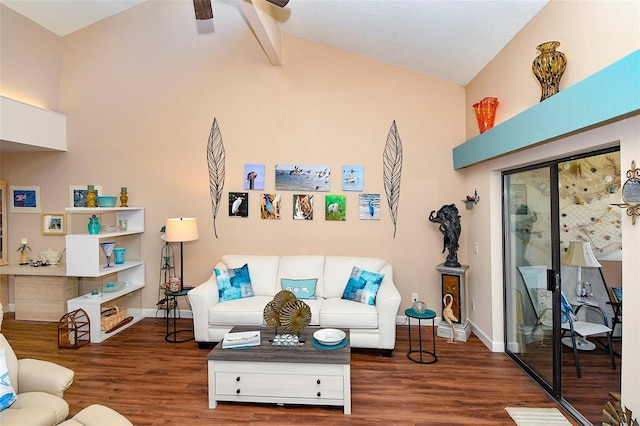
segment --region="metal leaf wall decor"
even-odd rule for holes
[[[383,155],[383,178],[386,196],[389,207],[391,219],[394,226],[393,237],[395,240],[397,224],[397,213],[399,201],[403,153],[402,152],[402,143],[397,128],[395,119],[388,134]]]
[[[214,118],[208,141],[207,152],[207,158],[209,174],[210,191],[213,217],[214,236],[218,238],[216,225],[215,221],[218,213],[220,202],[222,197],[225,178],[225,151],[221,133],[218,126],[216,118]]]

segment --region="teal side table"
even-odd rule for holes
[[[423,313],[417,313],[411,308],[405,309],[405,314],[408,319],[408,324],[409,350],[407,354],[408,359],[414,362],[424,364],[431,364],[437,362],[435,332],[435,321],[436,313],[433,311],[428,309]],[[421,320],[427,320],[431,318],[432,324],[432,351],[423,350],[421,327]],[[413,350],[411,332],[411,318],[418,319],[418,330],[419,350]],[[417,354],[420,356],[418,357],[412,354]]]

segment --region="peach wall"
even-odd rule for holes
[[[561,90],[574,84],[640,48],[640,2],[579,2],[552,1],[466,86],[466,130],[468,139],[478,134],[476,118],[470,105],[486,96],[497,96],[500,100],[496,125],[538,103],[540,96],[540,86],[531,71],[531,62],[537,54],[535,47],[542,42],[555,39],[562,43],[559,49],[568,56],[568,65],[561,84]],[[467,181],[476,185],[483,200],[474,210],[468,221],[466,250],[475,286],[469,286],[469,300],[475,300],[476,311],[470,312],[475,331],[493,350],[504,350],[503,309],[501,183],[501,170],[590,150],[620,142],[622,172],[627,170],[633,158],[638,159],[638,117],[502,157],[461,171]],[[622,372],[622,400],[634,410],[639,410],[638,401],[632,398],[640,383],[637,367],[627,363]],[[640,247],[638,229],[625,220],[623,224],[623,259],[637,259]],[[636,359],[640,354],[640,339],[637,328],[624,328],[623,349],[625,359]],[[638,282],[633,276],[635,264],[623,262],[623,279],[627,282]],[[474,242],[480,245],[480,255],[473,255],[471,249]],[[636,323],[626,318],[626,324]]]
[[[464,87],[289,36],[283,38],[284,67],[273,67],[237,10],[230,4],[216,3],[215,33],[198,35],[190,3],[173,1],[146,3],[62,38],[61,111],[68,115],[68,152],[64,154],[7,154],[2,157],[3,174],[12,183],[40,185],[44,210],[61,212],[68,204],[68,185],[101,184],[106,193],[115,194],[122,185],[129,188],[129,204],[145,206],[146,226],[142,249],[147,261],[147,287],[144,292],[144,306],[155,309],[162,242],[158,233],[167,217],[190,216],[198,218],[200,240],[185,245],[185,284],[194,285],[208,278],[216,261],[225,253],[361,255],[383,257],[394,265],[394,277],[407,307],[413,291],[434,308],[441,304],[436,265],[443,261],[441,233],[427,219],[430,211],[460,200],[474,189],[465,186],[463,176],[453,171],[451,149],[464,138]],[[225,200],[216,221],[219,239],[214,239],[206,157],[207,141],[213,118],[217,117],[226,149],[226,191],[243,191],[245,163],[266,164],[266,192],[274,192],[273,170],[276,164],[328,164],[332,169],[331,194],[342,193],[339,178],[343,164],[364,165],[364,192],[385,194],[382,181],[382,152],[391,123],[395,119],[405,149],[396,239],[385,199],[380,221],[360,221],[357,214],[357,192],[347,192],[347,222],[325,222],[322,210],[325,193],[316,193],[316,214],[313,221],[292,221],[292,192],[283,192],[283,219],[274,222],[259,219],[259,190],[250,193],[248,218],[229,218]],[[39,216],[12,214],[9,245],[28,235],[34,251],[63,247],[63,238],[39,236]]]
[[[56,35],[27,19],[0,3],[0,50],[1,54],[0,67],[0,91],[2,95],[53,111],[59,111],[60,105],[60,81],[61,39]]]

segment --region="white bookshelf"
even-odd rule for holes
[[[81,308],[89,315],[92,343],[99,343],[134,324],[142,319],[141,291],[145,286],[145,264],[141,257],[141,236],[144,231],[144,208],[138,207],[90,208],[67,208],[69,233],[65,236],[66,244],[66,272],[68,276],[97,278],[101,281],[106,280],[126,283],[126,287],[114,292],[101,292],[100,297],[92,297],[86,294],[67,301],[68,312]],[[133,320],[124,326],[110,333],[106,333],[101,330],[101,309],[115,305],[122,307],[126,306],[128,311],[127,316],[133,316]],[[115,256],[111,256],[110,267],[105,267],[107,263],[106,257],[100,247],[100,242],[115,241],[117,248],[126,248],[126,261],[122,264],[115,264]],[[115,228],[121,219],[127,221],[127,231],[104,232],[103,230],[98,234],[89,234],[87,227],[90,215],[96,215],[99,219],[101,226],[107,225]],[[138,294],[136,306],[132,306],[135,292]]]

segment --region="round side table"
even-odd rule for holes
[[[424,364],[431,364],[437,362],[435,332],[435,326],[434,321],[437,314],[433,311],[428,309],[423,313],[418,313],[411,308],[405,309],[405,314],[408,319],[408,324],[409,350],[407,354],[408,359],[414,362]],[[432,351],[423,350],[421,327],[421,320],[427,320],[431,318],[432,324]],[[413,350],[411,334],[411,318],[418,319],[418,330],[419,350]],[[419,359],[414,355],[413,357],[412,354],[419,354]]]

